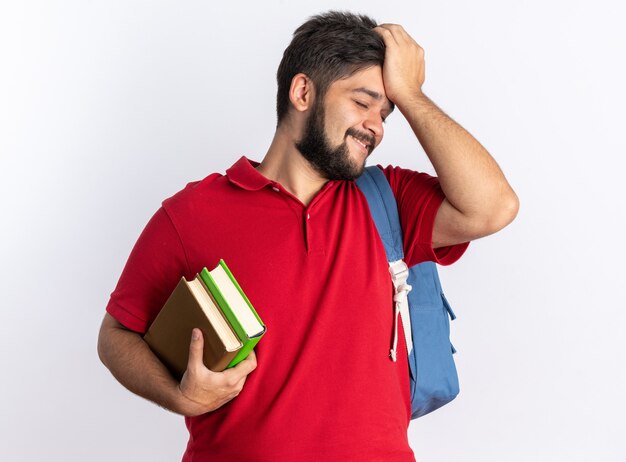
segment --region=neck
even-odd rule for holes
[[[298,137],[298,131],[289,126],[288,122],[283,122],[277,129],[271,144],[267,152],[257,170],[268,179],[278,182],[287,190],[301,201],[304,205],[308,205],[316,195],[328,181],[319,174],[308,162],[295,147]]]

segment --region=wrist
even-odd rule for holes
[[[426,107],[433,104],[431,100],[425,95],[421,88],[413,89],[413,88],[403,92],[394,99],[392,100],[401,111],[404,112],[404,110],[413,109],[421,107]]]
[[[172,410],[177,413],[187,417],[191,417],[203,414],[203,413],[207,412],[201,404],[187,397],[182,390],[179,383],[174,392],[172,399]]]

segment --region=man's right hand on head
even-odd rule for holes
[[[221,372],[213,372],[204,365],[203,356],[204,340],[200,329],[193,329],[187,369],[179,385],[182,401],[183,414],[187,416],[197,416],[217,409],[233,399],[241,392],[247,377],[256,367],[256,357],[254,351],[244,360],[234,367]]]

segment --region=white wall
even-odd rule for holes
[[[115,382],[96,357],[96,336],[106,303],[137,235],[162,200],[193,180],[224,169],[243,154],[259,160],[270,141],[274,126],[275,69],[295,27],[311,15],[333,7],[365,12],[384,22],[400,22],[426,50],[426,93],[482,142],[497,159],[521,198],[521,211],[515,223],[497,235],[474,243],[460,263],[441,271],[445,287],[459,317],[452,326],[463,393],[453,404],[412,424],[408,433],[419,461],[626,461],[622,419],[626,409],[623,349],[625,314],[624,181],[626,83],[624,7],[619,1],[377,1],[264,2],[64,1],[14,1],[0,2],[0,369],[0,458],[9,461],[179,460],[187,439],[182,419],[130,394]],[[422,150],[398,112],[388,120],[386,138],[373,161],[430,171]]]

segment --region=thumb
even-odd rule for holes
[[[204,342],[202,332],[199,328],[194,328],[192,331],[187,369],[198,366],[199,365],[203,365],[203,352]]]

